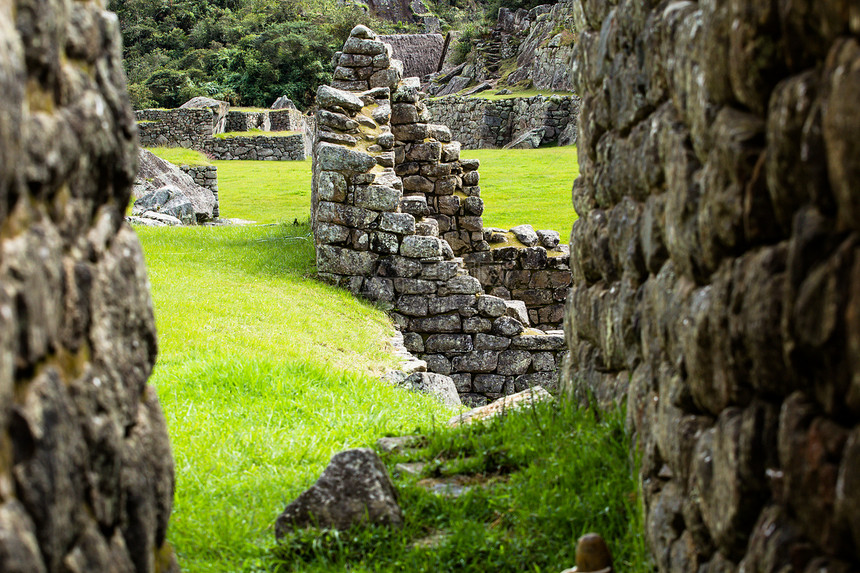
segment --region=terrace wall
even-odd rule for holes
[[[221,138],[211,138],[204,143],[202,150],[214,160],[256,160],[279,161],[291,160],[300,161],[306,159],[304,138],[302,134],[284,136],[241,136]]]
[[[578,7],[577,90],[582,96],[579,145],[580,176],[574,184],[573,199],[578,216],[571,237],[572,288],[565,320],[571,360],[564,372],[565,387],[585,400],[591,391],[603,405],[624,401],[638,448],[647,537],[660,571],[684,572],[789,571],[860,571],[860,237],[860,11],[856,2],[833,0],[802,2],[704,1],[669,3],[583,1]]]
[[[215,131],[213,126],[217,116],[211,109],[201,108],[177,108],[168,110],[156,109],[139,110],[134,112],[137,121],[138,139],[142,147],[175,146],[200,150],[205,142],[212,138]]]
[[[452,96],[428,100],[426,105],[431,120],[450,127],[454,139],[459,140],[464,149],[501,148],[532,130],[543,128],[542,143],[558,141],[564,145],[576,143],[576,123],[579,110],[579,98],[575,96],[535,96],[527,98],[512,98],[497,100]]]

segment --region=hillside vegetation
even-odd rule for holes
[[[267,107],[278,97],[286,95],[304,109],[310,106],[317,86],[331,81],[333,55],[342,45],[355,25],[364,23],[380,33],[418,32],[414,25],[382,21],[373,17],[364,5],[333,0],[110,0],[109,8],[118,14],[123,38],[123,52],[130,96],[135,110],[150,107],[176,107],[194,96],[204,95],[227,101],[234,105]],[[494,19],[499,7],[532,7],[538,0],[442,0],[427,3],[430,11],[439,14],[444,29],[457,28],[484,16]]]

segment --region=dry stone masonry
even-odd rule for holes
[[[572,197],[579,216],[571,236],[572,285],[564,328],[572,358],[564,373],[565,385],[580,397],[593,392],[601,403],[624,402],[639,451],[647,537],[660,571],[705,573],[750,571],[845,572],[860,570],[860,190],[860,4],[853,0],[656,2],[583,0],[577,3],[576,83],[582,102],[579,124],[580,173]]]
[[[154,389],[146,384],[156,356],[155,324],[142,252],[135,234],[122,222],[136,168],[135,120],[126,95],[117,18],[97,2],[0,1],[0,265],[0,571],[7,573],[94,572],[150,573],[179,570],[165,538],[173,499],[173,464],[165,421]]]
[[[463,149],[502,148],[520,140],[526,135],[537,134],[535,144],[523,147],[533,148],[539,145],[556,141],[562,145],[576,144],[576,120],[579,108],[579,97],[554,95],[548,96],[538,95],[526,98],[518,97],[496,100],[473,97],[451,96],[427,99],[425,104],[432,120],[450,127],[453,139],[460,141]]]
[[[228,103],[208,98],[194,98],[179,108],[166,110],[158,109],[139,110],[135,112],[139,133],[140,145],[144,147],[183,147],[207,153],[214,160],[304,160],[308,156],[304,133],[308,127],[299,109],[291,108],[254,111],[242,110],[230,110]],[[254,130],[265,132],[298,132],[294,134],[266,134],[221,138],[214,136],[227,132],[245,132]]]
[[[485,293],[481,282],[469,274],[462,256],[482,253],[493,259],[483,226],[478,161],[459,159],[460,145],[445,126],[429,124],[417,77],[402,79],[402,65],[391,57],[392,47],[378,40],[372,31],[360,25],[354,29],[338,58],[335,85],[341,88],[323,86],[318,90],[313,174],[312,215],[319,277],[386,306],[403,334],[404,346],[426,362],[429,371],[451,377],[463,399],[476,405],[536,385],[557,387],[557,368],[565,349],[562,332],[546,332],[530,328],[526,306]]]

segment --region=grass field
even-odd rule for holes
[[[557,571],[572,564],[574,538],[588,530],[598,530],[608,538],[624,571],[648,571],[621,416],[598,421],[590,412],[555,405],[493,426],[488,432],[442,431],[439,424],[451,414],[431,399],[380,383],[376,377],[394,361],[385,343],[393,329],[384,313],[344,292],[314,281],[313,247],[308,226],[310,162],[217,162],[222,216],[256,220],[268,224],[243,227],[138,228],[149,270],[161,349],[152,382],[157,387],[168,423],[176,465],[177,487],[169,534],[184,572],[289,571]],[[438,462],[432,471],[444,472],[443,463],[468,465],[473,472],[500,476],[497,487],[475,491],[449,503],[418,489],[412,479],[397,480],[407,525],[400,533],[377,529],[342,534],[307,532],[291,537],[282,547],[274,547],[273,521],[286,504],[315,480],[333,453],[348,447],[371,445],[378,437],[416,432],[428,435],[425,453]],[[529,220],[538,228],[557,228],[565,238],[573,216],[564,214],[547,188],[569,188],[575,168],[575,150],[523,152],[477,151],[467,155],[481,158],[487,224],[505,226]],[[417,539],[438,532],[449,540],[431,551],[413,546]],[[489,216],[506,198],[518,196],[499,220]],[[513,170],[531,180],[525,192],[518,192]],[[493,172],[507,177],[509,187],[489,183]],[[540,176],[554,170],[558,175],[537,184]],[[402,459],[388,458],[390,467]]]
[[[567,243],[572,225],[577,216],[572,206],[571,192],[573,181],[578,175],[576,147],[543,147],[535,150],[466,150],[461,153],[462,157],[480,159],[480,179],[481,195],[485,203],[483,218],[485,227],[493,226],[507,229],[520,224],[532,224],[535,229],[546,229],[559,231],[563,243]]]

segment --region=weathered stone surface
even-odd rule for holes
[[[442,253],[441,244],[439,239],[435,237],[412,235],[404,238],[401,247],[400,251],[403,256],[415,258],[427,258],[440,257]]]
[[[853,496],[839,484],[859,419],[852,384],[858,370],[852,336],[856,313],[853,297],[856,246],[857,194],[847,191],[856,177],[858,111],[852,104],[860,68],[860,46],[846,19],[843,0],[824,1],[803,9],[789,2],[707,1],[661,5],[582,2],[574,70],[582,102],[578,140],[580,174],[572,191],[578,216],[571,235],[571,286],[565,318],[565,334],[571,353],[563,374],[565,388],[583,401],[594,395],[598,404],[611,404],[627,396],[628,428],[635,434],[640,456],[647,537],[659,571],[855,570],[860,560],[849,516]],[[544,285],[514,269],[507,275],[512,295],[537,302]],[[549,359],[534,353],[532,369]]]
[[[0,239],[0,432],[4,436],[0,480],[0,570],[12,572],[95,571],[154,571],[156,555],[166,555],[162,571],[177,567],[165,537],[173,496],[173,465],[165,423],[154,391],[147,383],[156,355],[155,323],[141,248],[133,231],[123,221],[137,167],[136,128],[125,90],[118,25],[115,16],[98,5],[35,3],[0,6],[0,157],[0,220],[7,231]],[[211,131],[213,111],[188,110],[188,114],[208,117]]]
[[[367,172],[376,165],[376,161],[374,157],[366,153],[351,150],[338,145],[327,143],[320,143],[317,147],[316,155],[320,169],[331,171],[349,171],[361,173]]]
[[[429,372],[419,372],[411,375],[405,380],[403,384],[410,389],[431,395],[439,399],[442,403],[451,408],[456,408],[461,406],[461,401],[454,382],[450,377],[439,373]]]
[[[136,199],[133,214],[140,215],[147,211],[161,212],[178,218],[185,224],[201,223],[213,219],[217,205],[217,201],[211,190],[196,184],[192,178],[174,165],[141,148],[138,153],[139,171],[134,183],[133,194]]]
[[[344,451],[334,455],[329,464],[315,484],[287,506],[277,519],[275,525],[275,536],[279,540],[292,530],[308,527],[331,528],[345,530],[356,524],[363,523],[400,527],[404,521],[398,504],[396,491],[384,465],[375,452],[367,447]]]
[[[339,107],[351,112],[356,112],[361,110],[363,106],[361,99],[349,92],[323,85],[318,88],[316,100],[318,106],[323,109],[330,109]]]

